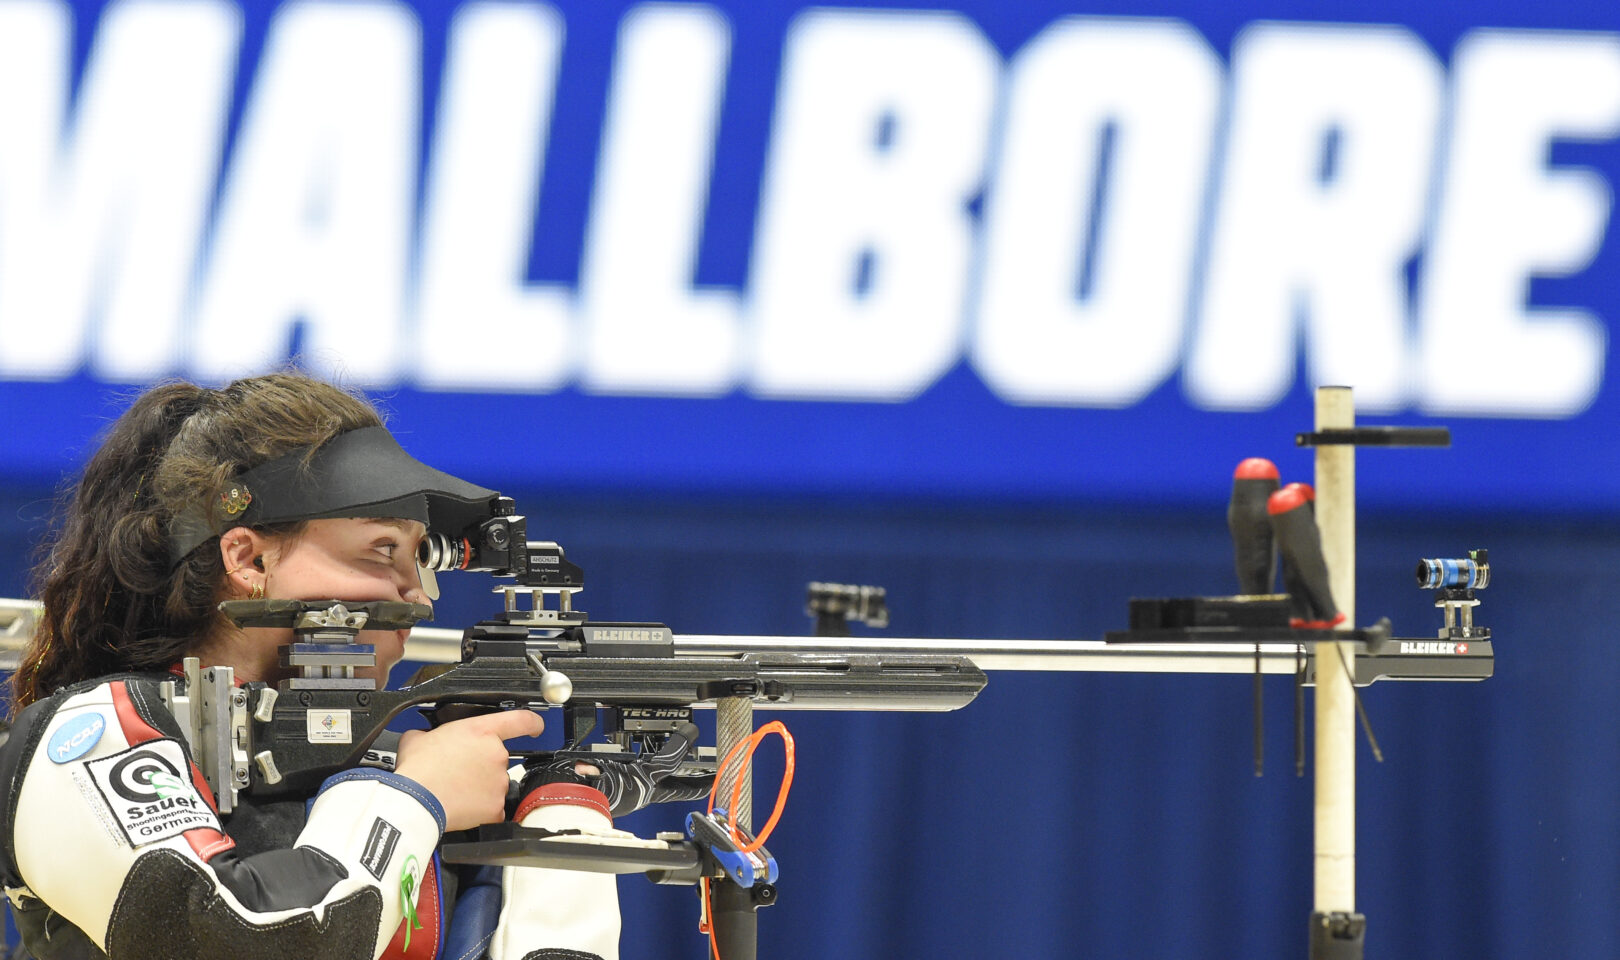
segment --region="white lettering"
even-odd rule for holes
[[[631,4],[620,25],[577,284],[532,279],[538,201],[563,50],[564,20],[550,5],[471,0],[451,14],[414,238],[421,51],[417,16],[398,0],[291,0],[272,11],[231,154],[222,157],[243,26],[232,0],[108,0],[96,19],[81,80],[74,81],[75,7],[65,0],[0,0],[0,378],[147,381],[174,371],[212,380],[279,366],[295,347],[316,369],[368,387],[407,378],[430,389],[719,396],[739,387],[769,398],[909,401],[966,358],[988,387],[1009,403],[1126,408],[1165,388],[1178,367],[1191,409],[1268,409],[1309,381],[1353,384],[1362,410],[1570,418],[1602,391],[1608,330],[1591,305],[1532,303],[1532,281],[1586,271],[1608,235],[1612,189],[1600,170],[1550,166],[1555,142],[1620,137],[1620,34],[1479,29],[1456,46],[1449,92],[1436,56],[1406,27],[1258,22],[1235,40],[1223,141],[1220,60],[1190,24],[1170,19],[1071,17],[1056,20],[1013,56],[999,101],[1000,57],[978,27],[960,13],[811,8],[786,34],[745,293],[698,283],[731,52],[732,24],[712,2]],[[976,237],[974,201],[983,195],[982,241]]]
[[[557,284],[525,284],[564,27],[552,7],[500,3],[473,3],[459,9],[452,21],[438,113],[426,177],[415,348],[417,381],[426,387],[444,389],[553,391],[572,377],[577,362],[569,290]]]
[[[1186,369],[1186,390],[1197,405],[1223,409],[1259,409],[1275,405],[1292,387],[1299,351],[1297,327],[1304,321],[1310,380],[1355,386],[1358,408],[1373,411],[1395,409],[1407,401],[1406,264],[1419,247],[1442,95],[1442,71],[1422,41],[1402,28],[1262,23],[1243,32],[1233,49],[1233,99],[1227,152],[1212,232],[1206,288]]]
[[[1601,384],[1607,347],[1605,329],[1591,312],[1574,308],[1526,308],[1531,276],[1567,276],[1587,266],[1602,242],[1610,213],[1611,188],[1592,171],[1547,169],[1548,143],[1555,138],[1608,139],[1620,134],[1620,35],[1493,31],[1472,32],[1460,42],[1454,57],[1450,155],[1420,295],[1420,352],[1423,407],[1437,413],[1562,417],[1577,414],[1591,403]]]
[[[224,378],[277,365],[287,355],[300,320],[306,333],[303,354],[309,365],[359,384],[390,383],[399,373],[410,214],[414,207],[420,43],[415,15],[396,3],[299,1],[280,7],[270,26],[264,54],[227,175],[212,260],[203,279],[191,367],[200,377]]]
[[[1221,89],[1221,64],[1193,28],[1178,21],[1072,18],[1056,23],[1020,52],[1010,67],[1008,105],[1000,157],[986,201],[984,271],[973,358],[981,375],[998,394],[1014,402],[1123,406],[1138,401],[1170,375],[1179,359],[1194,250]]]
[[[225,3],[119,0],[106,7],[93,45],[72,122],[68,118],[70,14],[63,3],[26,1],[0,4],[0,375],[60,379],[84,362],[91,342],[96,372],[112,379],[143,380],[173,371],[177,364],[181,323],[219,151],[240,26],[236,7]]]
[[[999,63],[997,55],[976,26],[957,14],[819,9],[800,15],[788,32],[751,271],[754,391],[769,396],[903,401],[927,387],[958,360],[962,336],[962,312],[972,259],[972,225],[965,206],[981,182]]]
[[[648,4],[632,9],[622,24],[580,279],[581,308],[586,332],[583,385],[601,392],[717,395],[732,390],[738,377],[739,343],[737,295],[725,290],[691,290],[730,46],[730,30],[723,14],[705,5]]]
[[[89,725],[77,732],[66,741],[56,746],[56,756],[66,758],[73,754],[76,749],[94,738],[99,738],[104,728],[104,723],[98,717]]]
[[[1400,654],[1429,655],[1452,655],[1466,652],[1465,646],[1449,642],[1433,641],[1401,641],[1399,649]]]

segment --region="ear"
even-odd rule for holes
[[[256,588],[262,591],[265,580],[262,557],[270,545],[265,535],[244,526],[228,529],[220,536],[219,547],[230,590],[249,594],[253,593]]]

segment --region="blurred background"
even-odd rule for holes
[[[807,580],[886,586],[896,637],[1093,638],[1125,626],[1128,598],[1235,591],[1224,513],[1233,467],[1248,455],[1273,458],[1286,481],[1311,479],[1311,456],[1295,447],[1317,384],[1353,385],[1362,423],[1450,426],[1453,448],[1360,453],[1357,620],[1393,619],[1398,635],[1432,637],[1440,617],[1411,579],[1415,560],[1489,547],[1495,571],[1477,618],[1496,632],[1497,676],[1483,683],[1379,683],[1361,691],[1386,759],[1359,755],[1358,895],[1369,957],[1610,958],[1620,952],[1620,748],[1610,586],[1620,558],[1620,385],[1608,379],[1610,319],[1620,314],[1611,186],[1620,170],[1620,40],[1611,4],[961,1],[924,4],[366,2],[0,0],[0,596],[21,597],[60,490],[131,396],[165,376],[213,382],[294,363],[369,393],[419,459],[516,497],[534,536],[560,541],[588,579],[577,604],[599,618],[664,621],[678,633],[804,634]],[[1266,776],[1253,776],[1247,677],[996,673],[974,705],[949,715],[783,713],[797,740],[797,779],[771,847],[782,863],[781,902],[761,915],[761,957],[1083,956],[1102,958],[1304,957],[1311,900],[1311,780],[1293,777],[1290,680],[1266,681]],[[702,958],[692,893],[623,879],[624,957]],[[461,627],[495,609],[487,580],[446,577],[436,626]],[[621,824],[644,834],[675,825],[681,811],[650,809]],[[755,794],[765,811],[781,764],[767,744]]]

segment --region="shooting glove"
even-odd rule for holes
[[[712,777],[671,777],[672,772],[680,765],[698,737],[696,724],[686,723],[676,730],[656,753],[623,760],[592,757],[589,761],[573,759],[554,759],[529,771],[523,778],[520,794],[525,796],[545,783],[571,782],[589,785],[602,792],[608,799],[612,816],[618,817],[657,802],[694,800],[706,796],[712,784]],[[600,775],[580,775],[575,768],[579,763],[587,763],[601,770]]]

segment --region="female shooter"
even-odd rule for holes
[[[327,384],[289,373],[241,380],[217,391],[179,382],[150,389],[115,422],[72,495],[54,545],[36,573],[46,609],[13,683],[14,731],[0,754],[0,873],[27,950],[39,958],[492,957],[615,957],[619,919],[611,876],[508,868],[503,887],[465,877],[440,870],[433,852],[443,833],[505,818],[509,784],[507,739],[539,734],[540,716],[516,710],[465,719],[403,736],[394,770],[355,767],[330,778],[311,796],[267,801],[244,794],[224,818],[160,692],[185,656],[234,669],[238,681],[276,681],[288,675],[277,654],[291,630],[237,627],[218,610],[222,601],[243,598],[426,602],[415,556],[427,530],[456,523],[496,494],[424,466],[401,451],[368,403]],[[614,802],[567,772],[530,778],[518,813],[529,826],[607,828]],[[374,644],[379,683],[402,654],[406,632],[361,631],[358,642]]]

